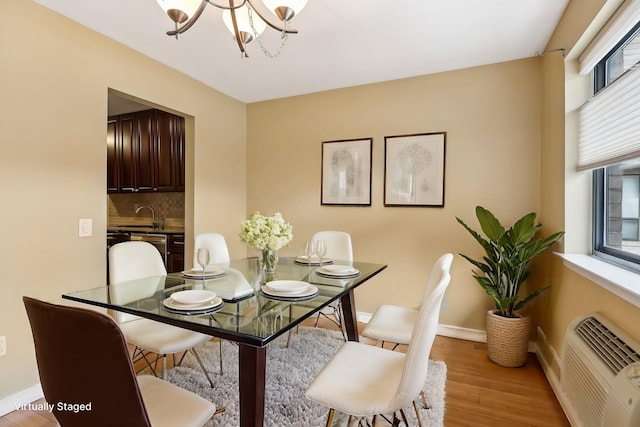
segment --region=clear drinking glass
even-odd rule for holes
[[[315,251],[319,258],[319,264],[321,267],[322,263],[322,258],[327,252],[327,246],[326,241],[322,240],[317,240],[316,243],[315,247]]]
[[[308,280],[310,283],[311,279],[310,273],[311,269],[312,256],[315,254],[314,242],[310,240],[311,241],[307,241],[305,246],[304,253],[307,258],[308,270]]]
[[[199,265],[200,265],[202,269],[203,275],[204,277],[206,267],[209,263],[210,259],[210,254],[208,249],[206,248],[198,248],[197,253],[197,261]]]

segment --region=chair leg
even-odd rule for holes
[[[417,405],[415,400],[412,402],[413,406],[418,422],[419,427],[423,427],[422,424],[421,419]]]
[[[344,322],[341,320],[343,319],[342,306],[341,302],[338,302],[338,304],[335,309],[334,312],[334,317],[336,317],[339,326],[343,336],[344,341],[348,341],[347,337]]]
[[[184,351],[182,355],[178,362],[176,364],[175,359],[175,354],[173,354],[174,366],[178,366],[181,365],[182,362],[187,353],[187,351]]]
[[[219,339],[219,360],[220,374],[222,377],[223,373],[223,354],[222,356],[223,348],[223,340],[221,339]]]
[[[314,327],[317,328],[320,317],[320,313],[318,313],[316,317],[316,321],[315,322]]]
[[[132,355],[132,360],[134,363],[140,360],[144,360],[147,366],[137,371],[137,373],[143,370],[147,367],[151,370],[153,375],[157,377],[157,364],[158,360],[161,356],[157,354],[155,360],[151,361],[147,358],[147,355],[144,350],[136,346]]]
[[[421,396],[423,404],[423,408],[426,409],[431,409],[430,405],[428,405],[426,399],[425,394],[423,389],[420,394],[421,394]]]
[[[367,427],[372,427],[373,425],[373,424],[369,422],[369,420],[365,417],[361,417],[358,421],[358,427],[362,426]]]
[[[214,387],[214,385],[200,358],[200,357],[195,348],[191,348],[191,350],[203,372],[204,373],[212,388]]]
[[[409,426],[408,421],[405,414],[404,409],[400,409],[400,413],[405,426]]]
[[[161,377],[164,381],[166,378],[166,354],[165,354],[163,355],[162,356],[162,373]]]
[[[326,427],[330,427],[331,426],[334,414],[334,412],[335,412],[333,408],[330,408],[327,419]]]

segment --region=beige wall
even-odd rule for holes
[[[0,171],[1,217],[4,229],[0,260],[3,282],[0,288],[0,334],[8,337],[8,356],[0,358],[0,399],[38,383],[30,331],[20,298],[23,294],[58,302],[63,292],[102,284],[105,276],[106,176],[105,127],[107,92],[110,88],[187,117],[187,192],[185,197],[187,234],[215,230],[227,235],[232,256],[243,256],[247,250],[237,237],[239,223],[253,210],[281,211],[294,226],[294,241],[283,253],[298,254],[312,233],[321,229],[342,229],[352,233],[357,259],[387,263],[389,268],[358,291],[358,311],[373,312],[380,303],[417,304],[431,264],[443,251],[479,255],[478,247],[455,221],[457,215],[474,225],[473,206],[482,204],[508,223],[530,210],[538,212],[546,233],[566,228],[565,247],[586,249],[588,213],[576,217],[589,202],[584,190],[586,179],[573,173],[575,134],[570,128],[576,114],[572,96],[585,83],[573,73],[575,63],[557,54],[432,75],[252,104],[247,106],[31,2],[8,0],[3,5],[4,22],[0,29],[0,127],[3,131]],[[445,208],[383,208],[384,135],[447,131]],[[637,319],[639,310],[564,267],[557,257],[547,255],[537,265],[534,283],[552,283],[552,291],[536,303],[534,312],[552,347],[543,350],[560,352],[565,327],[575,315],[598,309],[632,334],[640,334],[629,319]],[[320,206],[321,141],[373,137],[372,207]],[[471,278],[469,265],[457,255],[452,269],[453,279],[444,301],[442,324],[484,330],[484,310],[491,307],[489,299]],[[572,1],[548,47],[571,50],[600,8],[611,7],[613,0]],[[78,218],[93,218],[94,237],[77,238]]]
[[[269,214],[278,210],[294,225],[294,240],[284,252],[299,253],[313,232],[323,229],[338,229],[351,232],[356,259],[388,264],[388,269],[357,291],[357,310],[371,313],[382,303],[417,305],[432,263],[444,252],[480,255],[479,246],[456,221],[456,215],[475,225],[474,207],[481,203],[509,224],[524,214],[539,209],[541,71],[539,58],[522,60],[450,72],[252,104],[248,105],[248,191],[247,208]],[[445,208],[403,208],[383,207],[384,135],[446,131]],[[321,141],[373,137],[372,207],[320,206]],[[446,295],[441,317],[441,323],[484,331],[485,309],[491,307],[489,299],[471,277],[470,265],[457,255],[453,265],[453,279]]]
[[[21,298],[26,295],[58,302],[63,292],[105,284],[106,187],[106,136],[107,92],[111,88],[187,116],[187,169],[188,191],[186,195],[187,238],[200,231],[219,230],[227,234],[237,234],[238,223],[245,217],[246,153],[246,105],[224,95],[30,1],[9,0],[2,3],[4,23],[0,30],[0,127],[2,131],[0,163],[0,217],[3,228],[3,243],[0,247],[0,270],[3,274],[0,289],[0,334],[7,337],[8,356],[0,358],[0,399],[30,387],[38,382],[31,335]],[[93,238],[78,238],[79,218],[93,218]],[[236,239],[229,242],[231,251],[236,256],[244,255],[245,247]]]
[[[589,76],[580,76],[577,72],[576,58],[617,6],[621,0],[590,0],[581,2],[571,1],[547,48],[564,48],[567,55],[549,54],[543,58],[543,78],[541,190],[541,210],[544,224],[567,230],[563,249],[567,252],[589,253],[591,238],[591,172],[576,172],[577,147],[577,109],[589,96]],[[553,357],[561,355],[565,331],[569,323],[578,316],[598,310],[636,339],[640,340],[640,331],[637,326],[640,313],[639,309],[564,266],[558,257],[548,256],[541,265],[553,286],[546,305],[539,308],[539,322],[548,342],[540,341],[543,353],[552,367],[554,375],[559,376],[558,360]]]

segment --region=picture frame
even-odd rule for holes
[[[437,132],[391,136],[385,136],[384,206],[391,207],[444,207],[444,188],[445,166],[446,132]]]
[[[321,198],[321,205],[362,206],[371,206],[371,190],[372,148],[373,138],[352,139],[327,141],[322,142]]]

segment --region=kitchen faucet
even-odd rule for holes
[[[136,208],[135,213],[138,214],[141,209],[146,208],[150,210],[152,215],[152,227],[153,229],[157,229],[159,226],[159,224],[155,216],[155,212],[153,208],[147,205],[143,205]]]

